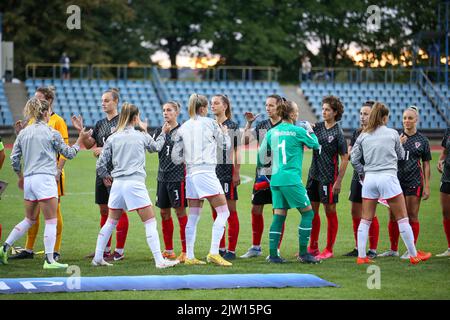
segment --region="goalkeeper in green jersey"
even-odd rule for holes
[[[313,149],[319,149],[320,146],[311,126],[308,122],[303,121],[297,126],[293,124],[298,120],[299,110],[295,102],[285,101],[277,107],[278,114],[282,119],[282,123],[268,131],[262,143],[259,152],[257,162],[258,167],[262,166],[267,149],[271,149],[273,155],[272,164],[272,174],[270,184],[274,213],[269,235],[270,251],[269,262],[276,263],[282,263],[286,261],[278,255],[277,248],[281,232],[287,213],[288,209],[295,208],[303,215],[299,227],[299,253],[298,260],[303,263],[317,263],[321,262],[307,252],[307,248],[312,226],[312,221],[314,214],[305,188],[302,182],[302,167],[304,146]]]

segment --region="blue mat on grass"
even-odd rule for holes
[[[314,275],[307,274],[285,273],[279,274],[226,274],[204,275],[175,275],[127,276],[91,277],[80,277],[28,278],[0,278],[0,294],[31,293],[74,292],[111,291],[129,290],[133,291],[140,290],[167,290],[190,289],[227,289],[250,288],[272,288],[295,287],[301,288],[318,287],[337,287],[337,285],[326,281]]]

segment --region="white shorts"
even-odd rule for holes
[[[121,209],[125,211],[132,211],[144,208],[152,205],[145,183],[140,181],[132,180],[114,180],[111,187],[108,204],[108,208],[117,210]]]
[[[367,174],[364,179],[362,190],[362,198],[365,199],[375,200],[376,199],[382,199],[389,200],[403,193],[398,179],[396,176],[384,174]]]
[[[25,177],[24,178],[24,198],[25,200],[34,202],[46,200],[53,198],[58,198],[58,189],[56,181],[55,176],[46,174],[37,174]]]
[[[190,200],[201,199],[221,194],[225,194],[224,193],[222,186],[215,173],[209,172],[203,173],[198,173],[186,177],[186,199]]]

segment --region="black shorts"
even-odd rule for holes
[[[450,194],[450,182],[441,182],[440,191],[442,193]]]
[[[404,196],[411,196],[422,197],[423,191],[423,185],[413,187],[401,184],[401,186],[403,193]]]
[[[353,180],[352,179],[351,184],[349,199],[351,202],[360,203],[362,203],[362,187],[361,183],[357,180]]]
[[[110,190],[111,188],[110,187],[106,187],[103,182],[103,179],[97,176],[96,175],[95,192],[95,203],[99,205],[107,205],[108,203]]]
[[[238,197],[237,188],[232,181],[220,181],[221,184],[225,194],[227,200],[238,200]]]
[[[333,183],[324,184],[316,180],[312,179],[308,179],[307,185],[306,189],[307,189],[308,196],[311,202],[320,202],[324,204],[333,204],[338,203],[338,194],[333,194],[332,190],[333,186]]]
[[[269,188],[261,190],[255,190],[253,187],[252,196],[252,205],[259,205],[272,204],[272,193],[270,187]],[[255,184],[256,182],[256,177],[254,182]],[[270,180],[269,176],[268,177]]]
[[[158,181],[157,186],[157,191],[156,206],[160,208],[174,208],[187,207],[187,203],[185,185],[185,181],[179,182],[164,182]]]

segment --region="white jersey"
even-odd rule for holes
[[[207,117],[196,116],[185,122],[178,130],[177,134],[173,137],[175,144],[172,153],[172,160],[176,163],[185,162],[188,176],[198,173],[207,172],[215,172],[217,161],[217,145],[223,145],[229,150],[231,146],[231,140],[229,136],[224,134],[216,121]]]

